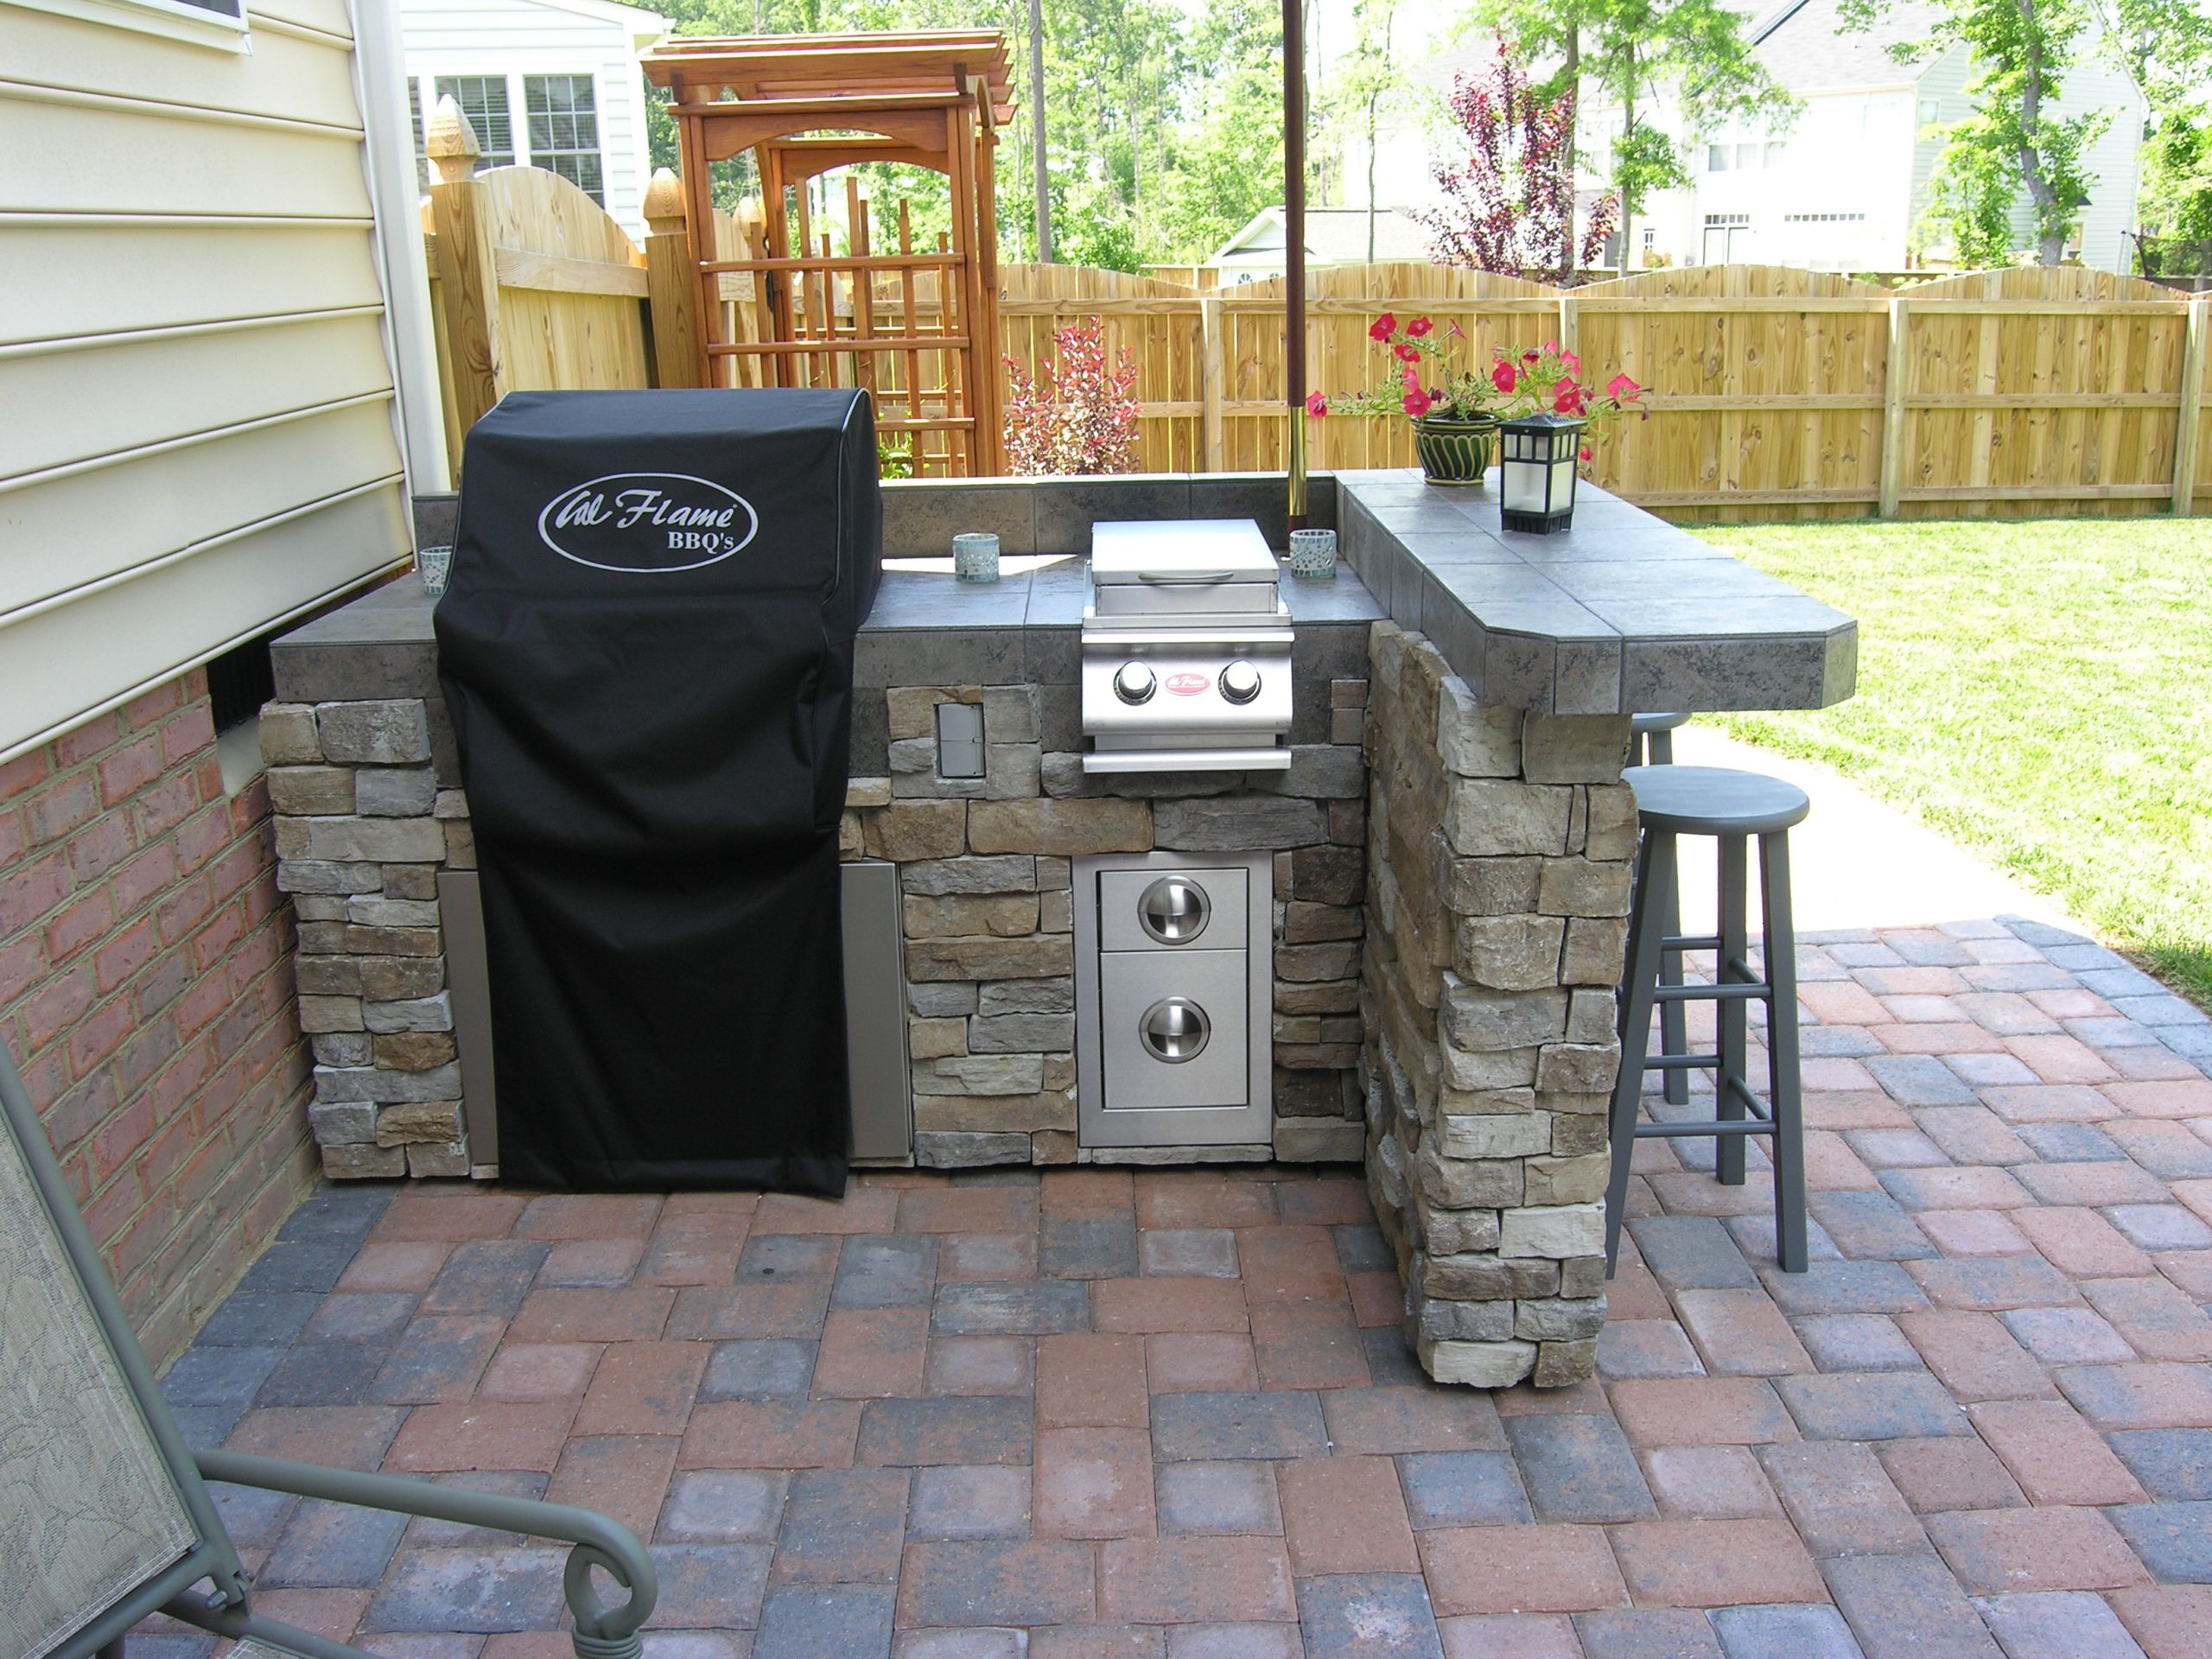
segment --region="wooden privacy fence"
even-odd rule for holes
[[[1648,420],[1630,420],[1598,451],[1594,475],[1605,486],[1671,517],[1711,519],[2197,511],[2212,480],[2205,422],[2207,304],[2139,279],[2071,268],[2031,268],[1956,276],[1895,292],[1827,273],[1754,265],[1670,269],[1568,290],[1483,273],[1411,264],[1330,269],[1309,276],[1308,356],[1314,386],[1350,391],[1389,372],[1365,331],[1383,309],[1459,326],[1477,359],[1557,339],[1578,352],[1598,385],[1623,371],[1647,387]],[[457,458],[461,434],[507,390],[695,385],[699,295],[682,190],[664,176],[647,194],[648,234],[641,249],[568,181],[530,168],[468,174],[474,143],[433,124],[430,150],[440,174],[424,208],[449,436]],[[1176,283],[1074,266],[1002,267],[1001,341],[1025,365],[1050,358],[1054,328],[1096,315],[1139,367],[1139,467],[1148,471],[1273,470],[1284,464],[1284,297],[1279,279],[1202,293]],[[893,285],[857,296],[849,281],[793,299],[818,308],[821,346],[802,354],[817,384],[855,384],[855,354],[836,349],[857,302],[914,331],[939,326],[939,298],[931,270],[909,295]],[[1412,465],[1410,434],[1401,418],[1332,416],[1311,424],[1308,457],[1316,469]],[[911,384],[925,419],[946,381],[925,352],[914,365],[879,358],[873,390],[904,414]],[[755,338],[764,308],[750,273],[719,276],[726,339]],[[715,258],[741,260],[760,245],[760,226],[715,213]],[[958,453],[918,433],[912,470],[925,476],[964,471]]]
[[[2212,479],[2204,423],[2206,302],[2126,276],[2071,268],[2029,268],[1955,276],[1900,291],[1792,267],[1720,266],[1665,270],[1571,289],[1425,264],[1328,268],[1308,276],[1308,364],[1313,388],[1349,392],[1389,378],[1395,367],[1367,336],[1368,325],[1384,310],[1459,327],[1475,361],[1557,339],[1577,353],[1597,385],[1624,372],[1645,387],[1649,419],[1627,421],[1596,453],[1597,481],[1669,516],[1707,519],[2193,511]],[[1056,267],[1008,266],[1001,308],[1010,353],[1026,359],[1048,350],[1052,328],[1096,315],[1140,367],[1140,464],[1147,469],[1254,470],[1283,466],[1284,290],[1280,278],[1201,294],[1159,279]],[[1318,469],[1414,464],[1409,428],[1397,417],[1332,417],[1309,426],[1308,462]]]

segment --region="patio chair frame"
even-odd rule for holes
[[[657,1578],[651,1558],[633,1534],[616,1522],[582,1508],[440,1486],[396,1477],[220,1451],[194,1454],[187,1446],[160,1390],[9,1053],[0,1045],[0,1112],[109,1351],[197,1538],[180,1560],[127,1592],[51,1650],[47,1659],[122,1659],[125,1635],[148,1616],[159,1611],[222,1637],[262,1643],[311,1659],[372,1659],[362,1649],[260,1616],[251,1609],[251,1581],[206,1489],[208,1482],[235,1484],[571,1543],[563,1573],[564,1595],[575,1625],[570,1636],[578,1659],[639,1659],[642,1626],[657,1600]],[[612,1609],[602,1604],[590,1575],[594,1567],[607,1572],[628,1595]]]

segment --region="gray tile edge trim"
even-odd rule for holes
[[[1346,557],[1395,623],[1431,638],[1452,669],[1482,700],[1544,712],[1628,713],[1631,664],[1640,658],[1645,677],[1652,677],[1652,655],[1675,646],[1684,652],[1683,690],[1703,683],[1706,693],[1666,702],[1694,712],[1737,708],[1825,707],[1848,698],[1855,690],[1858,626],[1854,619],[1831,628],[1802,627],[1777,632],[1724,635],[1695,631],[1649,636],[1613,630],[1593,614],[1588,633],[1562,634],[1492,627],[1453,586],[1387,526],[1369,492],[1400,493],[1419,482],[1417,471],[1338,477],[1339,518]],[[1719,677],[1741,681],[1747,702],[1715,693],[1713,657],[1727,659]],[[1817,641],[1821,654],[1816,684],[1802,683],[1802,654]],[[1568,604],[1589,615],[1586,608],[1532,562],[1522,562]],[[1807,621],[1840,613],[1806,594]],[[1682,561],[1653,561],[1653,570],[1681,580]],[[1384,563],[1398,566],[1396,580],[1377,581]],[[1649,514],[1639,515],[1673,534],[1675,527]],[[1703,670],[1689,669],[1692,656],[1708,659]],[[1771,690],[1762,697],[1752,688],[1762,683]]]

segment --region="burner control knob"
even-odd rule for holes
[[[1113,684],[1116,696],[1126,703],[1141,704],[1150,699],[1156,688],[1156,677],[1152,671],[1141,662],[1132,661],[1123,664],[1114,676]]]
[[[1249,661],[1239,659],[1230,663],[1222,670],[1219,678],[1219,688],[1222,695],[1228,702],[1236,704],[1249,703],[1256,698],[1262,688],[1262,677],[1256,667]]]

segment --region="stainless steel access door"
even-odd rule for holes
[[[1200,1108],[1243,1109],[1249,1102],[1247,955],[1240,950],[1195,951],[1165,958],[1148,953],[1105,953],[1100,961],[1100,1046],[1106,1110],[1141,1104],[1144,1109]]]
[[[1155,853],[1079,857],[1074,864],[1078,1136],[1084,1147],[1268,1146],[1271,1138],[1272,861],[1265,853],[1207,859],[1189,854]]]

